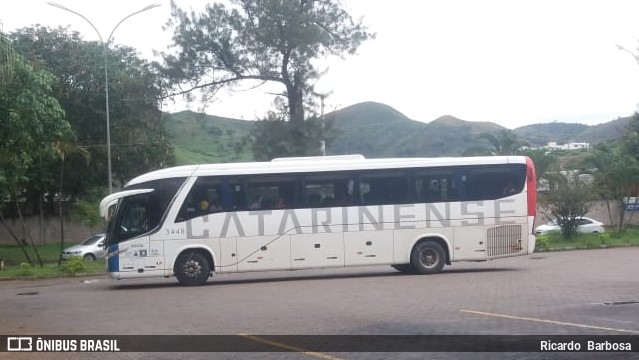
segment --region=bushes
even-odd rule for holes
[[[85,261],[82,257],[76,256],[72,256],[74,257],[69,258],[66,262],[62,264],[62,268],[65,273],[69,275],[74,276],[79,272],[85,271]]]

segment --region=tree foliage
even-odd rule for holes
[[[561,229],[561,233],[565,238],[569,238],[577,233],[578,222],[589,210],[594,199],[592,182],[576,173],[562,174],[557,173],[552,178],[550,185],[550,191],[542,193],[540,197],[540,204],[550,212],[557,221]]]
[[[523,147],[527,145],[524,141],[520,140],[517,134],[512,130],[504,129],[495,134],[486,132],[479,134],[478,138],[484,140],[489,145],[482,145],[473,147],[466,149],[463,153],[464,156],[490,156],[511,155],[520,154]]]
[[[323,74],[314,61],[329,56],[342,56],[355,53],[362,42],[373,37],[362,23],[354,21],[336,0],[232,0],[229,5],[216,2],[206,7],[204,13],[186,12],[172,3],[172,17],[166,26],[174,31],[173,44],[176,54],[164,54],[165,65],[162,70],[170,84],[178,86],[180,94],[191,94],[195,90],[201,90],[204,99],[211,98],[219,89],[231,87],[242,82],[274,83],[282,85],[282,91],[279,95],[284,99],[286,119],[293,123],[290,129],[285,124],[272,121],[266,122],[259,127],[265,133],[256,133],[257,141],[265,144],[278,130],[294,135],[312,135],[315,131],[306,131],[314,126],[299,125],[306,120],[305,111],[313,102],[313,84]],[[282,137],[274,147],[296,149],[298,156],[307,153],[306,149],[298,149],[298,144],[313,143],[319,140]],[[281,153],[273,148],[273,153]]]
[[[44,69],[31,65],[14,51],[8,40],[0,35],[0,57],[7,61],[0,62],[0,123],[0,220],[23,251],[27,261],[32,264],[30,257],[22,245],[22,240],[7,226],[3,213],[5,206],[13,203],[24,227],[25,227],[18,199],[24,195],[29,182],[38,174],[32,170],[37,161],[53,153],[52,142],[68,134],[71,130],[63,110],[53,95],[52,87],[56,78]]]
[[[20,191],[28,180],[28,171],[36,159],[52,151],[50,143],[70,131],[70,127],[65,118],[65,114],[53,94],[52,88],[55,78],[52,74],[41,68],[30,66],[22,57],[16,56],[13,62],[0,64],[0,68],[11,67],[9,71],[5,70],[0,72],[13,74],[6,78],[0,89],[0,198],[15,195],[16,191]],[[9,47],[9,43],[3,39],[0,43],[0,47]]]
[[[635,115],[628,125],[624,135],[620,141],[612,144],[604,143],[598,144],[585,161],[585,167],[591,169],[594,177],[595,191],[598,197],[606,201],[610,220],[616,231],[623,231],[626,215],[626,198],[639,196],[639,134],[639,116]],[[615,207],[620,211],[619,219],[613,219],[612,211]]]
[[[87,166],[87,157],[78,152],[71,152],[65,158],[65,173],[64,192],[72,196],[91,192],[93,188],[106,186],[107,166],[104,64],[103,46],[99,43],[83,41],[78,34],[63,28],[54,29],[37,26],[18,30],[11,34],[17,51],[33,62],[48,69],[56,75],[58,80],[53,86],[53,93],[67,114],[75,136],[75,145],[89,152],[90,161]],[[111,140],[114,182],[118,185],[139,174],[163,166],[173,164],[172,147],[164,140],[161,113],[159,109],[162,87],[150,65],[139,58],[132,48],[111,45],[108,56]],[[53,162],[50,172],[57,173],[60,165]]]
[[[522,154],[531,158],[535,166],[536,174],[538,183],[542,179],[547,181],[547,174],[556,168],[557,161],[557,157],[543,148],[537,149],[529,149],[522,151]]]

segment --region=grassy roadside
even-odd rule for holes
[[[633,246],[639,246],[639,228],[630,228],[622,233],[616,233],[609,231],[603,234],[580,234],[570,239],[564,239],[560,233],[550,233],[546,235],[541,235],[537,236],[537,241],[536,252],[569,250],[592,249]]]
[[[0,273],[0,280],[7,279],[36,279],[52,277],[92,275],[104,274],[106,268],[105,259],[87,262],[79,258],[72,261],[66,261],[60,266],[56,265],[59,254],[59,245],[37,245],[38,252],[45,266],[39,267],[32,249],[28,248],[28,252],[35,265],[32,267],[27,264],[24,255],[18,246],[0,246],[0,257],[4,262],[5,268]],[[639,228],[631,228],[620,234],[609,232],[602,234],[581,234],[569,239],[563,239],[559,233],[553,233],[537,237],[537,243],[536,252],[606,248],[630,246],[639,246]]]
[[[0,280],[7,279],[36,279],[52,277],[73,276],[104,274],[106,266],[105,260],[99,260],[88,262],[79,258],[63,262],[59,267],[57,264],[60,248],[58,244],[36,246],[37,251],[42,259],[43,267],[39,265],[33,249],[27,247],[27,252],[34,264],[30,267],[24,255],[18,246],[11,246],[4,245],[0,246],[0,258],[4,263],[4,270],[0,270]]]

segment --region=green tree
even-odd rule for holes
[[[253,154],[255,159],[264,161],[279,157],[302,156],[308,156],[319,155],[320,149],[320,141],[323,131],[322,120],[316,118],[312,118],[300,123],[291,123],[277,117],[272,116],[264,120],[257,122],[251,133],[254,138],[252,145]]]
[[[58,265],[61,265],[64,246],[64,238],[65,240],[62,203],[64,196],[63,188],[64,180],[65,160],[70,156],[77,153],[82,155],[87,160],[87,165],[89,164],[90,154],[85,148],[76,144],[74,138],[73,140],[70,136],[65,139],[56,140],[53,144],[53,149],[60,162],[59,183],[59,191],[58,195],[59,199],[58,204],[58,212],[60,223],[60,250],[58,260]]]
[[[231,87],[242,82],[255,81],[262,83],[274,83],[282,85],[281,97],[285,103],[285,111],[276,117],[280,122],[282,117],[294,124],[286,131],[293,135],[309,135],[316,133],[304,131],[305,110],[313,104],[313,84],[322,74],[314,61],[331,55],[341,57],[347,54],[354,54],[362,42],[374,37],[360,21],[355,22],[336,0],[232,0],[230,5],[215,3],[206,7],[204,14],[186,13],[172,2],[172,17],[166,25],[173,30],[173,48],[177,50],[176,54],[164,54],[165,65],[162,70],[171,85],[181,85],[179,94],[187,94],[192,98],[193,91],[200,90],[205,99],[211,98],[219,89]],[[287,126],[277,122],[271,116],[260,128],[265,131],[265,135],[256,134],[260,142],[270,139],[274,132],[281,131]],[[300,144],[312,144],[319,139],[282,138],[290,143],[282,147],[297,149]],[[308,150],[301,150],[295,154],[304,155]]]
[[[488,143],[488,145],[480,145],[471,147],[464,150],[463,156],[490,156],[511,155],[520,154],[523,147],[527,146],[527,143],[519,139],[517,134],[511,130],[505,129],[495,133],[497,134],[483,132],[477,137],[481,140],[485,140],[484,143]]]
[[[592,182],[575,172],[574,173],[564,174],[555,173],[550,184],[550,191],[542,193],[540,197],[540,204],[549,211],[557,221],[561,229],[562,236],[566,238],[570,238],[577,233],[578,220],[588,212],[594,199]]]
[[[592,171],[595,182],[595,191],[600,198],[606,201],[610,221],[617,232],[623,231],[626,218],[626,205],[625,200],[630,197],[637,197],[639,193],[639,137],[636,132],[639,128],[639,118],[636,114],[628,125],[624,135],[620,141],[614,144],[602,143],[597,145],[585,160],[584,166]],[[618,210],[620,215],[618,219],[614,219],[612,215],[615,206]]]
[[[107,168],[104,66],[103,49],[100,43],[83,41],[79,34],[64,28],[53,29],[37,26],[18,30],[11,34],[16,49],[28,59],[48,69],[56,75],[58,80],[53,87],[54,94],[66,112],[74,131],[77,146],[85,148],[90,153],[91,161],[88,167],[83,156],[72,156],[65,159],[65,172],[64,193],[75,196],[92,192],[95,187],[106,187]],[[173,164],[173,152],[169,143],[165,140],[160,103],[163,91],[159,78],[148,63],[138,57],[133,48],[110,45],[108,56],[112,159],[113,176],[116,186],[141,173]],[[51,173],[57,173],[58,165],[53,161]]]
[[[3,212],[5,206],[12,200],[19,206],[17,199],[23,195],[28,184],[34,162],[52,151],[50,143],[55,139],[63,136],[71,131],[63,110],[53,95],[52,87],[56,77],[43,69],[29,65],[22,57],[14,53],[9,42],[0,35],[0,54],[9,54],[11,61],[0,63],[0,73],[3,74],[0,86],[0,221],[7,228],[14,239],[21,248],[28,262],[32,262],[21,241],[7,226]],[[22,216],[18,208],[18,214]]]
[[[526,143],[520,140],[515,132],[511,130],[500,130],[497,135],[489,133],[481,133],[478,138],[486,140],[490,143],[491,147],[489,151],[491,155],[512,155],[520,153],[522,147],[526,145]]]
[[[546,180],[547,182],[547,175],[550,171],[554,170],[556,166],[557,160],[556,156],[550,153],[546,149],[541,148],[537,149],[531,149],[523,150],[522,154],[530,157],[533,162],[535,166],[537,181]]]

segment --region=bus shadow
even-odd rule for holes
[[[479,274],[495,272],[499,272],[520,271],[516,268],[490,268],[486,269],[449,269],[433,275],[423,275],[412,273],[399,272],[391,269],[389,272],[379,273],[374,272],[321,274],[293,275],[276,275],[272,277],[260,278],[236,279],[219,279],[214,276],[203,286],[206,287],[212,286],[216,287],[221,286],[227,286],[247,284],[256,284],[286,282],[305,281],[318,281],[334,279],[378,278],[399,277],[420,277],[426,279],[432,277],[448,276],[458,274]],[[158,283],[160,282],[139,284],[140,283],[125,283],[112,285],[110,289],[117,290],[124,290],[149,289],[181,286],[174,278],[172,282]],[[224,276],[233,276],[233,274],[225,274]]]

